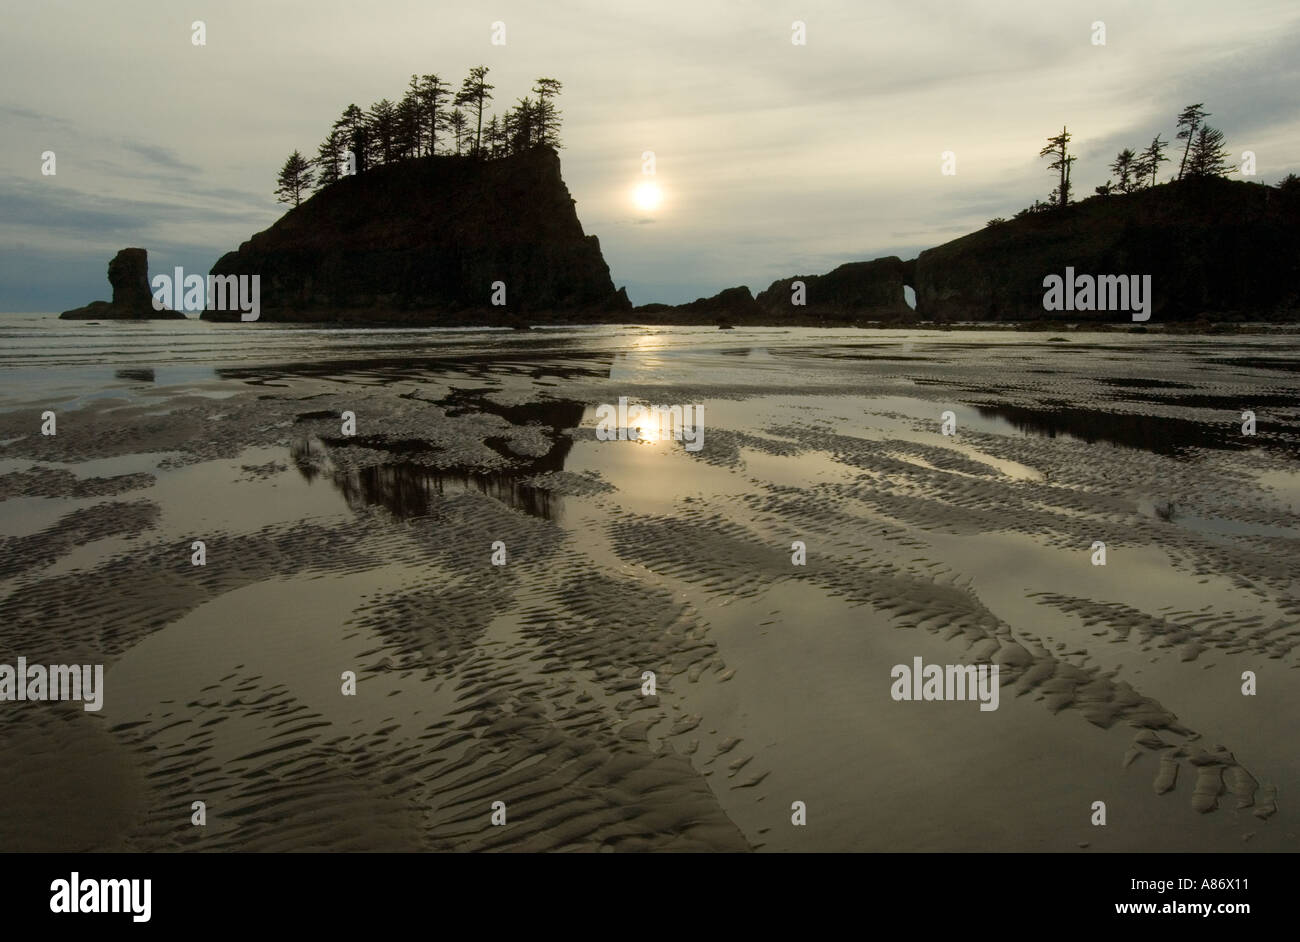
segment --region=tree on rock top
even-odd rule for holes
[[[1177,139],[1187,141],[1181,162],[1177,179],[1182,180],[1186,173],[1189,156],[1193,142],[1202,123],[1211,114],[1204,110],[1204,103],[1197,103],[1186,107],[1180,114],[1177,120]]]
[[[558,149],[561,145],[558,137],[560,113],[554,103],[554,98],[558,96],[562,89],[562,84],[558,79],[543,77],[537,79],[533,91],[537,95],[536,116],[537,144],[550,146]]]
[[[472,154],[477,157],[482,157],[482,141],[483,113],[486,102],[492,100],[491,92],[495,87],[486,82],[488,67],[478,66],[471,69],[469,74],[464,80],[455,101],[456,105],[469,105],[476,119],[474,148]]]
[[[311,187],[314,175],[311,162],[305,159],[299,151],[295,150],[289,157],[281,169],[277,181],[278,185],[275,194],[279,202],[292,203],[295,207],[300,205],[302,192]]]
[[[1068,153],[1068,144],[1072,136],[1064,126],[1062,133],[1049,138],[1047,144],[1040,152],[1040,157],[1051,156],[1053,160],[1048,169],[1059,172],[1059,182],[1050,199],[1057,206],[1063,208],[1069,204],[1071,187],[1070,172],[1071,165],[1078,159]]]
[[[1186,176],[1190,178],[1223,177],[1237,169],[1229,163],[1230,154],[1224,146],[1224,133],[1208,125],[1201,124],[1191,145],[1186,167]]]

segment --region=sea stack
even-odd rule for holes
[[[59,319],[185,319],[185,314],[170,309],[154,310],[149,284],[147,250],[130,246],[119,251],[109,263],[107,273],[112,289],[112,302],[94,301],[83,307],[62,312]]]
[[[625,293],[614,288],[596,236],[585,234],[561,174],[558,154],[546,145],[493,161],[446,155],[419,157],[378,166],[328,185],[215,263],[211,275],[259,276],[262,321],[330,322],[450,325],[540,323],[556,320],[618,320],[631,306]],[[205,310],[203,320],[238,320],[238,312]]]

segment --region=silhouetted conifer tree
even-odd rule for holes
[[[1040,152],[1040,157],[1049,156],[1054,158],[1048,168],[1059,172],[1059,184],[1053,192],[1051,199],[1058,207],[1066,207],[1069,202],[1071,185],[1070,180],[1070,167],[1077,158],[1068,154],[1068,146],[1071,136],[1067,129],[1063,127],[1062,134],[1049,138],[1048,143]]]
[[[1152,186],[1156,185],[1156,179],[1160,163],[1168,162],[1169,158],[1163,156],[1164,149],[1167,143],[1161,140],[1158,134],[1153,139],[1151,143],[1142,153],[1139,158],[1138,171],[1138,179],[1144,179],[1149,176],[1151,180],[1145,185]]]
[[[315,164],[318,178],[314,187],[318,191],[342,178],[342,167],[344,159],[344,145],[342,132],[335,126],[319,147]]]
[[[286,161],[278,176],[275,194],[279,202],[292,202],[295,207],[300,205],[303,190],[310,188],[313,180],[312,164],[302,156],[296,149]]]
[[[1118,154],[1114,163],[1110,166],[1110,170],[1118,176],[1114,188],[1125,194],[1133,192],[1138,186],[1136,175],[1138,167],[1138,158],[1135,152],[1130,148],[1126,148]],[[1109,191],[1109,182],[1107,186]]]
[[[498,158],[506,152],[506,139],[502,123],[495,113],[488,122],[484,130],[485,143],[488,155],[493,158]]]
[[[1178,131],[1175,138],[1188,141],[1181,161],[1178,177],[1179,181],[1184,178],[1192,143],[1204,119],[1211,115],[1204,110],[1203,103],[1198,103],[1186,107],[1179,116],[1177,122]]]
[[[370,135],[373,142],[375,163],[388,163],[395,159],[397,138],[397,120],[396,109],[391,100],[385,98],[372,105],[368,115]]]
[[[455,141],[455,152],[458,157],[462,154],[462,142],[467,130],[468,122],[464,113],[458,108],[454,108],[450,115],[449,122],[449,129]]]
[[[422,116],[429,145],[427,153],[436,154],[438,135],[448,128],[448,116],[445,107],[450,96],[450,86],[436,74],[422,75],[419,94]]]
[[[518,100],[516,106],[506,114],[506,135],[511,153],[523,153],[529,150],[535,142],[537,133],[536,116],[536,106],[530,98],[526,97]]]
[[[1230,162],[1230,154],[1224,146],[1224,134],[1212,127],[1202,123],[1191,146],[1186,165],[1186,176],[1195,178],[1224,177],[1236,169]]]
[[[396,108],[396,149],[399,159],[422,156],[426,140],[419,99],[419,76],[412,74],[408,87]]]
[[[355,162],[356,173],[364,172],[371,165],[372,151],[369,125],[366,114],[356,104],[349,104],[334,127],[341,132],[345,149],[352,151]]]
[[[561,112],[556,108],[554,100],[562,89],[562,82],[552,78],[538,78],[533,89],[538,98],[535,112],[536,140],[538,144],[548,145],[557,149],[562,146],[559,139],[560,116]]]
[[[466,105],[471,108],[471,113],[475,115],[474,156],[481,156],[483,114],[486,103],[492,99],[491,91],[496,87],[486,83],[486,77],[489,67],[479,66],[471,69],[469,74],[463,82],[455,102],[456,106]]]

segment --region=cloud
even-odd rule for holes
[[[0,105],[0,116],[8,120],[67,127],[73,127],[72,123],[64,119],[33,111],[25,108],[9,105]]]
[[[190,174],[198,174],[202,172],[201,168],[181,160],[169,148],[127,140],[123,140],[122,145],[126,150],[167,169]]]

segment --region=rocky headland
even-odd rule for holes
[[[1300,194],[1267,185],[1211,178],[1165,184],[1126,195],[1096,196],[1066,207],[995,222],[982,230],[922,252],[914,264],[917,316],[933,321],[1011,321],[1132,322],[1126,310],[1046,311],[1044,278],[1071,269],[1080,276],[1150,276],[1151,323],[1246,320],[1295,322],[1300,314]]]

